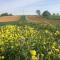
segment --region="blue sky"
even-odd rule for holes
[[[31,15],[32,14],[36,14],[36,12],[35,12],[37,9],[41,11],[42,12],[45,10],[47,10],[51,12],[52,13],[58,13],[59,12],[60,14],[60,0],[0,0],[0,13],[9,12],[7,13],[12,13],[16,15],[23,14],[27,14],[25,15],[30,14]]]

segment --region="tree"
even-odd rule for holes
[[[59,16],[59,13],[57,13],[57,16]]]
[[[55,13],[53,13],[53,16],[55,16]]]
[[[38,15],[39,17],[40,15],[40,10],[36,10],[36,12]]]
[[[14,16],[12,14],[4,13],[3,12],[0,16]]]
[[[51,15],[49,11],[44,11],[42,14],[42,16],[47,18]]]
[[[2,13],[1,16],[8,16],[8,13]]]

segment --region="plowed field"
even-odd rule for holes
[[[20,16],[3,16],[5,17],[0,17],[0,22],[5,22],[16,21],[20,19]]]
[[[40,16],[28,16],[27,18],[29,21],[41,23],[53,24],[57,24],[60,25],[60,20],[49,20]]]

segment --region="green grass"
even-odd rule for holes
[[[56,20],[60,20],[60,16],[54,16],[52,15],[47,18],[49,19]]]

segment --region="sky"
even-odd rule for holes
[[[0,0],[0,14],[3,13],[7,12],[10,13],[17,15],[23,15],[21,14],[29,15],[33,15],[31,14],[35,15],[36,14],[36,10],[40,10],[41,12],[41,13],[46,10],[47,10],[51,13],[60,13],[60,0]]]

